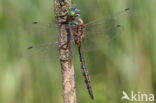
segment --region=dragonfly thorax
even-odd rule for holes
[[[79,24],[83,24],[83,21],[80,17],[76,19],[71,21],[71,25],[74,26]]]

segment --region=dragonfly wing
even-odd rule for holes
[[[85,34],[85,38],[91,38],[89,37],[104,35],[104,38],[102,38],[108,41],[111,39],[112,39],[117,36],[117,35],[120,31],[122,27],[120,26],[122,25],[116,24],[116,25],[105,28],[103,27],[95,27],[94,30],[92,30],[84,32]]]
[[[85,31],[86,35],[95,34],[95,35],[97,34],[101,34],[102,32],[106,32],[110,30],[115,29],[121,26],[123,21],[125,21],[131,14],[132,16],[132,10],[130,8],[126,8],[128,9],[125,9],[121,11],[114,14],[112,14],[110,15],[97,20],[95,20],[86,24],[86,26]]]
[[[57,24],[53,23],[43,23],[35,21],[31,23],[25,25],[25,28],[28,33],[32,35],[39,36],[47,36],[52,34],[53,33],[54,35],[54,31],[56,34],[58,30]]]
[[[59,53],[57,53],[58,47],[57,41],[56,43],[49,42],[47,43],[42,43],[38,45],[30,46],[25,49],[27,50],[24,50],[23,54],[22,52],[22,57],[25,57],[23,58],[28,57],[29,58],[30,56],[30,58],[34,57],[40,59],[44,59],[42,58],[47,59],[49,59],[49,57],[55,58],[53,57],[55,56]]]
[[[56,53],[59,54],[56,52],[58,48],[61,44],[59,45],[60,44],[56,43],[56,41],[58,38],[58,32],[57,28],[58,29],[57,25],[53,24],[54,25],[46,23],[35,22],[37,21],[33,22],[29,25],[29,28],[28,33],[30,29],[32,31],[34,31],[31,34],[38,34],[34,36],[36,37],[32,37],[38,42],[39,40],[39,42],[44,42],[42,43],[38,44],[34,46],[30,46],[23,52],[23,56],[26,57],[36,56],[37,57],[50,57],[47,55],[52,55],[52,52],[55,52],[56,55]],[[48,43],[44,43],[45,41],[48,42],[46,41],[51,41]],[[30,35],[30,33],[28,34]],[[54,56],[56,56],[55,54]]]
[[[89,46],[95,44],[97,42],[101,42],[102,40],[102,44],[100,45],[105,45],[120,35],[123,28],[122,23],[122,21],[126,20],[126,18],[130,16],[132,14],[132,10],[128,8],[128,9],[123,10],[114,14],[101,18],[103,19],[95,20],[93,21],[88,23],[87,25],[86,23],[86,28],[84,34],[85,36],[84,45],[83,45],[85,50],[88,51],[93,51],[96,49],[94,48]]]
[[[41,28],[45,28],[54,29],[58,29],[59,27],[58,28],[59,23],[42,23],[37,21],[33,21],[30,25],[37,26]],[[67,23],[66,25],[68,25]]]
[[[85,36],[82,46],[84,51],[89,52],[93,52],[97,50],[100,50],[102,45],[102,47],[109,45],[109,43],[113,40],[118,38],[116,37],[118,37],[122,34],[121,32],[123,28],[122,27],[121,25],[120,27],[116,27],[112,29],[107,31],[108,32],[101,32],[103,31],[95,33],[95,35],[89,35],[89,34]]]
[[[93,27],[100,26],[101,25],[106,27],[110,27],[110,25],[114,26],[114,24],[119,24],[123,21],[128,17],[132,15],[133,11],[132,13],[132,9],[128,8],[127,8],[123,10],[118,12],[117,13],[102,17],[101,19],[95,20],[90,22],[86,24],[86,30],[87,30]]]

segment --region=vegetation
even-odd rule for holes
[[[54,9],[53,0],[1,0],[0,3],[0,103],[63,103],[62,95],[61,72],[57,48],[50,43],[57,41],[57,29],[55,30],[53,26],[52,29],[48,29],[46,23],[55,24]],[[93,102],[98,103],[121,103],[122,93],[123,89],[126,93],[130,94],[131,91],[145,93],[152,93],[156,94],[156,45],[156,18],[155,7],[156,1],[152,0],[113,0],[74,0],[73,5],[81,10],[81,16],[84,20],[85,23],[113,13],[115,13],[126,8],[133,8],[133,15],[122,23],[122,29],[119,36],[107,44],[102,37],[91,36],[88,41],[93,41],[89,46],[89,42],[86,47],[96,49],[95,51],[85,49],[90,52],[84,52],[84,54],[90,77],[95,99]],[[79,103],[92,103],[92,102],[85,86],[81,72],[78,53],[75,49],[74,54],[74,61],[76,81],[77,99]],[[27,47],[32,45],[37,45],[34,51],[25,51]],[[42,22],[40,26],[35,27],[30,24],[34,21]]]

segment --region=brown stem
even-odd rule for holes
[[[63,93],[63,95],[64,103],[76,103],[76,93],[75,82],[75,78],[73,62],[72,51],[71,49],[72,45],[70,41],[71,33],[69,27],[65,27],[68,25],[66,25],[62,22],[66,22],[68,13],[70,8],[71,8],[71,0],[54,0],[55,12],[56,19],[59,27],[58,39],[60,47],[59,48],[60,60],[62,76]],[[69,24],[68,26],[70,26]]]

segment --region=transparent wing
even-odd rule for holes
[[[120,25],[121,25],[124,20],[126,20],[126,18],[132,15],[132,9],[128,8],[126,9],[125,9],[114,14],[109,15],[97,20],[92,21],[86,24],[85,32],[86,36],[88,34],[101,34],[101,32],[105,32],[118,27]],[[33,33],[31,34],[42,35],[49,35],[52,33],[50,32],[58,31],[58,27],[56,23],[42,23],[37,21],[33,21],[33,22],[27,25],[26,24],[26,29],[29,29],[27,30]]]
[[[58,28],[57,24],[53,23],[44,23],[36,21],[34,21],[30,23],[25,25],[25,27],[26,31],[32,35],[39,36],[45,36],[52,35],[52,32],[54,35],[54,31],[56,34],[58,30]]]
[[[49,43],[44,43],[32,46],[27,47],[22,54],[22,58],[32,58],[32,57],[37,59],[40,60],[54,59],[55,60],[57,58],[58,54],[58,47],[56,43],[48,42]]]
[[[128,8],[126,9],[125,9],[121,11],[114,14],[112,14],[110,15],[97,20],[92,21],[86,24],[86,28],[84,33],[85,37],[84,44],[83,42],[83,47],[85,51],[93,51],[98,50],[98,47],[95,47],[94,49],[94,44],[98,43],[98,44],[103,46],[105,45],[114,39],[118,37],[118,36],[123,33],[121,33],[123,29],[123,24],[122,26],[123,21],[128,20],[128,17],[132,15],[132,10]]]
[[[36,42],[35,45],[27,47],[27,49],[23,52],[22,57],[29,57],[34,56],[38,58],[48,58],[50,54],[51,55],[56,56],[58,54],[57,50],[58,52],[58,47],[61,45],[57,43],[58,37],[58,32],[57,28],[58,30],[57,24],[52,24],[36,22],[37,21],[33,22],[26,26],[28,27],[27,31],[31,33],[28,33],[28,35],[34,35],[32,39],[33,39],[33,42]]]
[[[103,27],[105,24],[106,26],[112,24],[110,23],[114,24],[114,22],[118,22],[119,23],[124,20],[128,17],[132,15],[132,9],[128,8],[125,9],[114,14],[108,15],[109,16],[104,16],[103,18],[96,20],[90,22],[86,24],[86,28],[93,27],[98,26],[96,25],[101,25],[102,23]]]
[[[101,32],[100,34],[90,35],[86,35],[86,37],[84,39],[83,44],[82,42],[83,51],[90,52],[98,51],[99,50],[104,49],[102,48],[109,46],[110,44],[108,43],[112,43],[111,41],[115,39],[118,40],[118,39],[121,35],[123,33],[121,33],[123,29],[122,26],[118,26],[120,27],[116,27],[112,29],[107,31],[108,32]]]
[[[128,9],[125,9],[121,11],[114,14],[112,14],[108,16],[106,16],[100,19],[92,21],[86,24],[85,34],[87,35],[92,34],[96,34],[94,35],[98,34],[101,34],[102,32],[106,32],[113,29],[119,28],[122,24],[122,22],[126,20],[128,17],[132,15],[132,10],[130,8],[126,8]]]
[[[83,46],[83,50],[88,51],[94,51],[98,49],[98,47],[94,48],[93,45],[96,43],[98,43],[102,45],[102,46],[105,45],[112,40],[117,37],[121,34],[122,26],[122,22],[126,20],[128,17],[132,15],[132,10],[128,8],[116,13],[102,18],[97,20],[92,21],[86,24],[86,28],[84,34],[85,32],[85,38],[82,48]],[[34,56],[34,55],[42,57],[42,56],[47,57],[50,55],[54,54],[54,56],[56,56],[58,48],[56,45],[56,42],[48,42],[50,43],[46,43],[35,46],[30,46],[24,53],[24,55]],[[55,36],[54,40],[56,40],[57,34],[57,28],[58,28],[56,24],[41,23],[34,21],[36,22],[32,22],[30,27],[37,35],[46,36],[49,41],[54,38],[51,38],[50,40],[49,34]],[[75,54],[75,49],[74,52]]]
[[[46,57],[47,59],[48,55],[52,55],[52,52],[54,55],[54,50],[56,55],[57,48],[56,43],[58,35],[57,26],[56,24],[41,23],[36,21],[31,23],[25,26],[28,33],[27,32],[28,37],[29,35],[30,37],[29,41],[33,43],[31,44],[35,44],[33,45],[25,48],[27,49],[22,53],[22,57],[28,57],[35,56],[40,58],[45,57]]]

